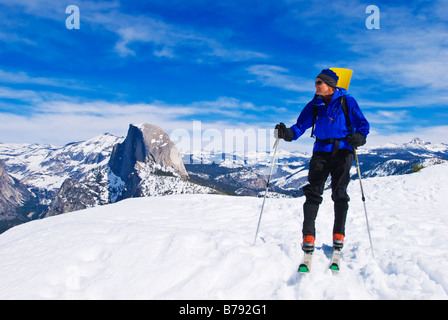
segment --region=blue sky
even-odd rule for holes
[[[0,142],[49,143],[59,145],[86,139],[105,132],[124,136],[130,123],[154,123],[169,133],[177,129],[192,131],[194,121],[200,121],[202,130],[215,129],[269,130],[280,121],[292,126],[306,103],[314,96],[314,79],[321,70],[330,66],[354,69],[350,90],[373,127],[368,146],[390,142],[406,142],[416,136],[432,142],[448,142],[448,34],[447,1],[346,1],[256,0],[220,1],[189,0],[107,1],[0,0]],[[77,5],[80,11],[80,28],[68,30],[65,23],[69,15],[65,11],[68,5]],[[380,9],[380,29],[367,29],[365,23],[370,14],[365,11],[372,3]],[[313,142],[306,134],[297,142],[287,146],[291,149],[302,149]]]

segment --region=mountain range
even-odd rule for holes
[[[198,182],[223,190],[233,195],[242,195],[257,196],[264,195],[267,179],[273,155],[269,153],[235,153],[231,156],[220,153],[209,154],[198,152],[183,155],[184,162],[191,179]],[[380,146],[368,147],[361,147],[357,152],[363,178],[368,177],[398,175],[411,173],[423,167],[443,162],[448,160],[448,144],[432,144],[415,137],[410,143],[396,144],[391,143]],[[279,149],[270,185],[270,196],[301,196],[301,189],[306,183],[311,155],[298,152],[290,152]],[[351,168],[352,179],[358,179],[356,165]]]
[[[256,152],[252,153],[236,152],[232,154],[195,152],[181,155],[167,134],[160,127],[151,124],[131,125],[125,138],[106,133],[85,141],[70,143],[62,147],[34,144],[12,144],[0,143],[0,232],[27,221],[115,202],[128,198],[190,193],[194,194],[213,193],[247,196],[263,196],[273,155],[268,152]],[[411,173],[422,167],[448,160],[448,144],[432,144],[416,138],[406,144],[389,144],[377,147],[362,147],[358,152],[361,170],[364,177],[384,176]],[[310,155],[297,152],[288,152],[280,149],[269,189],[269,197],[301,197],[301,187],[306,184]],[[355,165],[352,169],[353,178],[357,178]]]

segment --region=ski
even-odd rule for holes
[[[309,273],[311,270],[311,265],[313,253],[305,253],[303,259],[303,260],[299,267],[298,271],[301,273]]]
[[[341,250],[334,250],[333,253],[330,266],[330,270],[334,273],[332,274],[337,274],[340,270],[340,260]]]

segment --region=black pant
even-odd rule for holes
[[[345,235],[345,225],[348,208],[348,203],[350,199],[346,191],[348,185],[350,180],[350,170],[353,160],[353,155],[351,151],[346,149],[340,149],[334,154],[327,152],[314,152],[310,161],[308,179],[309,184],[303,187],[303,192],[306,198],[303,208],[304,212],[303,231],[303,236],[310,235],[315,236],[315,221],[318,212],[319,206],[322,202],[322,196],[327,178],[331,174],[332,199],[334,202],[334,214],[335,212],[333,232]]]

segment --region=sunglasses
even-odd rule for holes
[[[319,86],[323,84],[325,82],[321,80],[317,80],[315,83],[315,85],[318,85]]]

